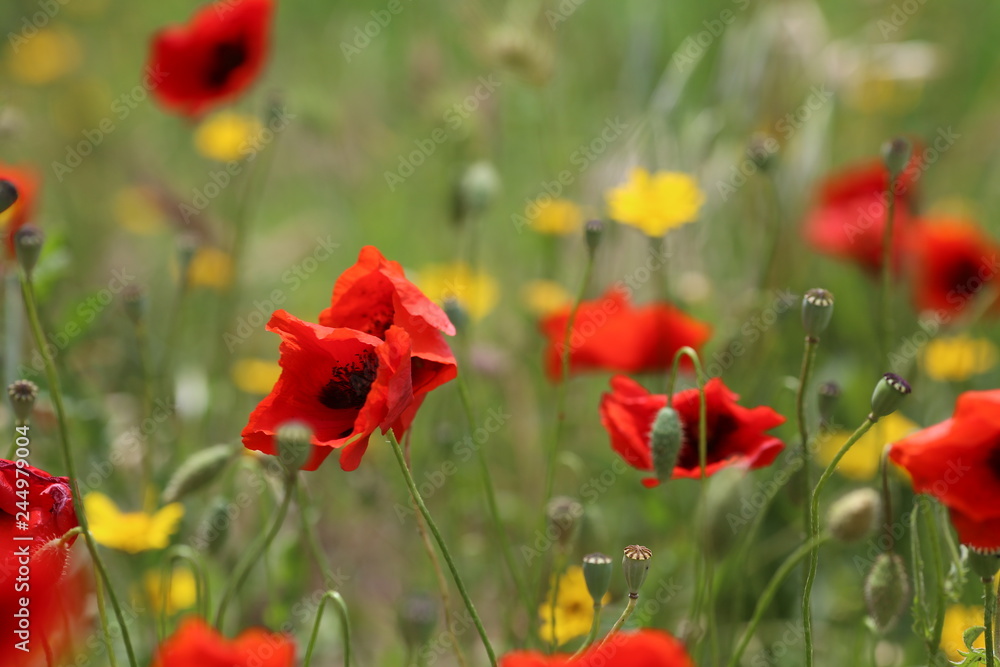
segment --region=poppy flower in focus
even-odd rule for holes
[[[1000,267],[997,263],[1000,246],[972,222],[956,219],[925,221],[914,237],[912,248],[915,276],[914,294],[917,308],[956,313],[969,304],[980,290],[995,278]]]
[[[764,432],[783,423],[786,419],[768,407],[745,408],[736,403],[739,397],[727,388],[719,378],[712,378],[705,385],[707,425],[706,477],[727,466],[741,466],[745,468],[760,468],[772,463],[785,446],[781,440]],[[612,392],[603,394],[599,408],[602,423],[610,435],[612,447],[630,465],[640,470],[652,471],[654,467],[650,439],[653,422],[658,412],[666,406],[666,395],[651,394],[634,380],[624,376],[616,376],[611,379]],[[699,430],[700,392],[696,389],[688,389],[674,393],[671,406],[678,412],[683,433],[683,442],[672,478],[699,478],[701,474],[698,450]],[[652,488],[660,483],[656,478],[643,479],[643,485]]]
[[[262,70],[268,49],[273,6],[273,0],[221,0],[201,8],[186,25],[167,27],[153,36],[149,64],[147,70],[149,79],[154,82],[151,91],[163,106],[189,116],[199,115],[211,106],[233,99],[250,86]]]
[[[159,646],[152,667],[188,667],[195,664],[201,667],[232,667],[238,665],[256,665],[260,667],[294,667],[296,649],[293,641],[284,635],[271,633],[261,629],[248,629],[233,640],[226,639],[199,617],[189,617],[183,621],[175,633]]]
[[[959,396],[952,418],[901,439],[891,447],[890,458],[910,474],[915,492],[932,494],[949,509],[951,520],[963,544],[982,551],[1000,552],[1000,390],[965,392]]]
[[[815,204],[806,216],[804,233],[807,240],[818,251],[853,262],[874,273],[878,272],[882,264],[883,238],[888,210],[887,190],[889,181],[889,172],[879,159],[849,168],[831,176],[821,183]],[[916,223],[913,217],[914,201],[914,176],[919,174],[918,159],[914,157],[898,179],[895,188],[895,207],[893,229],[893,266],[898,269],[903,250],[906,246],[909,234]]]
[[[627,665],[631,667],[695,667],[682,642],[662,631],[645,629],[634,633],[617,632],[602,646],[595,644],[576,660],[571,660],[571,656],[558,654],[550,655],[532,651],[520,651],[507,654],[499,660],[500,667],[552,667],[570,665],[577,667],[595,667],[611,665]]]
[[[16,168],[0,164],[0,180],[7,180],[17,191],[17,199],[14,204],[0,214],[0,225],[4,232],[8,260],[16,260],[14,237],[17,230],[30,221],[34,210],[39,181],[35,172],[27,168]]]
[[[369,436],[379,427],[384,434],[391,427],[399,438],[408,425],[404,413],[411,419],[414,397],[411,373],[411,338],[404,329],[390,323],[380,337],[350,328],[333,328],[299,320],[282,309],[273,314],[266,329],[281,335],[282,341],[279,347],[281,373],[270,394],[264,398],[251,414],[241,436],[246,447],[269,454],[277,454],[274,437],[279,427],[290,420],[305,421],[313,430],[313,452],[303,469],[314,471],[334,449],[342,449],[340,464],[343,470],[356,470],[367,447]]]
[[[581,303],[575,318],[570,337],[570,372],[602,370],[631,373],[669,369],[677,351],[686,345],[698,350],[711,336],[711,326],[690,317],[670,304],[660,302],[634,308],[625,293],[612,288],[600,299]],[[548,376],[555,381],[561,379],[561,357],[571,306],[566,306],[542,319],[539,327],[548,339],[545,362]]]

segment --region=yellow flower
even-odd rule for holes
[[[233,269],[231,257],[222,250],[208,246],[203,246],[196,251],[190,262],[188,269],[188,280],[191,287],[205,287],[222,291],[226,289],[231,285],[233,277]]]
[[[141,235],[150,235],[166,230],[166,222],[162,212],[145,189],[140,187],[127,187],[115,194],[113,201],[113,215],[118,224],[130,232]]]
[[[20,35],[12,42],[8,65],[13,78],[23,83],[31,85],[45,85],[73,71],[80,63],[82,55],[80,45],[72,33],[62,28],[45,28],[30,37]]]
[[[651,237],[659,237],[671,229],[695,220],[706,197],[692,177],[684,173],[659,171],[652,175],[643,168],[634,168],[631,173],[629,181],[608,192],[606,196],[611,218],[621,223],[636,227]]]
[[[909,420],[897,412],[881,419],[860,439],[852,447],[839,463],[837,470],[840,474],[852,479],[867,481],[874,478],[878,470],[884,445],[898,441],[911,432],[919,428],[917,424]],[[817,455],[819,459],[824,465],[828,464],[851,435],[848,431],[834,433],[822,439]]]
[[[534,280],[522,286],[522,298],[528,309],[535,315],[544,316],[571,304],[572,300],[571,294],[557,282],[546,280]]]
[[[133,553],[149,550],[163,549],[168,546],[171,535],[175,533],[184,513],[184,506],[179,503],[168,504],[153,514],[142,512],[122,513],[110,498],[100,492],[91,492],[84,497],[84,507],[94,539],[99,543],[107,547]]]
[[[930,377],[936,380],[957,382],[966,380],[974,375],[986,372],[996,365],[998,357],[997,347],[985,338],[976,339],[966,336],[955,337],[932,340],[923,348],[922,359],[925,370]]]
[[[276,362],[259,359],[247,359],[239,359],[232,367],[231,374],[236,387],[244,392],[252,394],[265,395],[270,393],[280,374],[281,368]]]
[[[983,625],[984,615],[984,610],[982,606],[976,607],[968,607],[961,605],[952,605],[946,609],[941,639],[941,648],[952,662],[961,660],[958,650],[967,651],[963,638],[964,631],[970,627]],[[981,635],[973,645],[977,648],[985,648],[985,637]]]
[[[158,610],[163,609],[168,616],[194,607],[197,601],[197,582],[192,572],[186,568],[174,568],[170,584],[170,590],[166,600],[166,605],[164,610],[162,584],[163,574],[159,571],[147,573],[144,578],[146,594]]]
[[[582,228],[584,221],[583,211],[574,202],[563,199],[554,199],[542,197],[529,204],[526,210],[526,216],[534,230],[542,234],[565,235],[577,232]]]
[[[202,156],[221,162],[236,161],[246,156],[251,150],[251,139],[259,135],[263,128],[259,119],[253,116],[224,111],[213,114],[200,123],[194,134],[195,147]]]
[[[575,638],[589,634],[594,614],[593,601],[587,589],[582,567],[578,566],[570,566],[560,577],[557,592],[553,591],[555,581],[553,576],[545,603],[539,607],[539,616],[543,622],[539,632],[543,640],[560,646]],[[555,592],[555,611],[554,616],[552,603]],[[607,594],[604,599],[605,604],[611,598]],[[553,633],[553,618],[556,623]]]
[[[481,319],[494,309],[499,299],[499,285],[493,277],[483,272],[473,272],[469,266],[460,262],[449,264],[427,266],[419,273],[418,284],[425,294],[431,299],[442,305],[447,300],[456,300],[473,321]]]

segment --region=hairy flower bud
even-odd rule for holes
[[[207,448],[196,453],[183,462],[170,479],[162,495],[164,505],[175,502],[187,495],[202,489],[219,477],[225,468],[235,457],[236,451],[229,445],[221,444]]]
[[[550,533],[560,546],[565,547],[572,543],[579,527],[579,519],[583,516],[584,510],[582,505],[575,499],[563,496],[557,496],[549,501],[546,509],[546,513],[550,529]]]
[[[283,424],[277,429],[276,436],[280,460],[291,473],[297,472],[308,461],[312,451],[312,443],[313,431],[309,425],[300,421],[291,421]]]
[[[876,559],[864,583],[864,596],[870,617],[879,631],[884,633],[892,629],[902,615],[910,595],[910,585],[903,559],[895,553],[880,553]]]
[[[398,616],[399,629],[405,643],[413,650],[425,645],[431,638],[438,619],[438,610],[436,600],[427,594],[411,594],[404,599],[399,609]]]
[[[670,479],[676,466],[683,443],[683,430],[679,415],[676,410],[668,406],[661,409],[657,414],[654,420],[651,435],[651,448],[654,467],[658,481],[664,482]]]
[[[881,501],[878,493],[874,489],[866,488],[850,492],[839,499],[831,506],[827,519],[831,534],[838,540],[846,543],[855,542],[864,538],[874,531],[879,521],[881,510]]]

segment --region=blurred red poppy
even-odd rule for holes
[[[807,241],[819,251],[855,263],[874,273],[879,271],[882,264],[883,237],[888,209],[887,188],[890,174],[881,161],[875,160],[847,168],[825,179],[820,185],[815,204],[806,216],[804,233]],[[910,233],[916,223],[913,218],[915,193],[914,179],[919,173],[919,161],[915,156],[901,175],[896,185],[896,201],[893,229],[893,266],[897,270]]]
[[[58,539],[77,525],[68,478],[54,477],[42,470],[28,466],[19,467],[12,461],[0,460],[0,542],[3,546],[0,556],[0,631],[6,639],[0,643],[0,665],[23,665],[46,664],[39,638],[44,638],[50,650],[57,654],[64,649],[74,628],[67,626],[67,619],[80,619],[82,610],[76,608],[84,597],[78,589],[83,579],[69,573],[68,561],[75,537],[60,545]],[[21,641],[28,653],[16,648]],[[37,655],[37,664],[29,659]]]
[[[949,509],[952,522],[962,543],[983,551],[1000,551],[1000,390],[965,392],[959,396],[951,418],[902,439],[891,447],[890,458],[910,473],[914,491],[935,496]]]
[[[258,667],[294,667],[296,649],[293,640],[285,635],[271,633],[261,629],[248,629],[233,640],[226,639],[199,617],[189,617],[183,621],[175,633],[159,646],[152,667],[229,667],[251,665]]]
[[[697,349],[712,335],[710,326],[691,317],[671,305],[660,302],[633,308],[625,292],[612,288],[600,299],[581,303],[575,319],[570,337],[570,373],[601,370],[631,373],[661,370],[669,367],[677,351],[685,345]],[[561,377],[561,356],[571,308],[567,306],[544,318],[539,325],[548,340],[545,363],[548,376],[557,382]]]
[[[499,660],[500,667],[552,667],[570,665],[577,667],[602,667],[612,665],[627,665],[631,667],[694,667],[694,663],[687,653],[683,643],[665,632],[647,629],[632,633],[616,633],[604,645],[591,647],[586,653],[576,660],[571,660],[569,655],[548,655],[532,651],[524,651],[509,653]]]
[[[728,389],[718,377],[706,382],[707,448],[706,476],[710,476],[724,467],[760,468],[771,464],[785,446],[779,439],[764,432],[783,423],[786,419],[768,407],[746,408],[736,404],[739,397]],[[650,439],[652,424],[659,410],[666,406],[666,395],[651,394],[634,380],[624,376],[616,376],[611,379],[612,392],[602,395],[600,407],[601,421],[611,437],[612,448],[630,465],[640,470],[654,470]],[[677,463],[672,476],[678,478],[697,478],[701,476],[698,456],[700,396],[698,389],[688,389],[674,393],[672,404],[680,418],[684,436]],[[647,478],[642,483],[648,487],[658,486],[657,478]]]
[[[22,167],[13,167],[0,164],[0,180],[6,180],[14,186],[18,194],[17,201],[9,208],[0,214],[0,223],[4,231],[7,255],[8,259],[12,260],[16,259],[14,236],[18,229],[30,221],[32,217],[36,201],[39,180],[37,175],[33,169]]]
[[[391,427],[399,438],[409,423],[403,424],[404,412],[411,408],[414,400],[411,377],[410,336],[400,327],[391,325],[384,332],[384,339],[352,329],[328,327],[300,320],[280,309],[273,314],[267,329],[281,335],[280,358],[281,374],[270,394],[253,411],[242,434],[245,447],[271,454],[276,454],[274,435],[281,424],[298,419],[309,424],[314,432],[312,454],[304,469],[314,471],[334,449],[342,449],[340,464],[343,470],[356,470],[368,445],[369,436],[379,427],[384,434]]]
[[[268,52],[273,8],[273,0],[219,0],[200,9],[186,25],[168,27],[155,34],[152,41],[150,60],[147,71],[152,84],[152,93],[163,106],[189,116],[199,115],[211,106],[233,99],[250,86],[261,72]]]
[[[996,277],[1000,267],[998,263],[998,253],[1000,246],[973,222],[957,219],[925,220],[913,238],[912,253],[914,265],[914,295],[917,307],[952,313],[960,311],[970,304],[976,294]]]

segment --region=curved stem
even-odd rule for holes
[[[996,658],[995,649],[995,644],[994,625],[997,612],[997,595],[994,590],[993,581],[993,577],[982,578],[984,590],[984,616],[985,638],[986,662],[987,667],[995,667]]]
[[[600,601],[594,602],[594,614],[590,630],[586,640],[583,644],[572,656],[570,660],[571,662],[581,657],[586,651],[595,641],[600,628],[601,614],[603,607]]]
[[[390,429],[388,436],[394,452],[410,493],[429,527],[447,564],[457,588],[469,612],[489,658],[492,667],[497,667],[497,661],[494,651],[477,612],[467,591],[448,548],[438,528],[424,502],[409,470],[406,465],[402,450],[394,434]]]
[[[341,632],[344,644],[344,667],[349,667],[351,654],[350,624],[347,606],[342,596],[337,591],[327,591],[322,597],[305,655],[303,666],[309,667],[322,620],[323,614],[327,601],[333,601],[336,606],[341,626]]]
[[[624,624],[632,614],[637,605],[638,597],[636,593],[634,597],[630,594],[627,605],[622,614],[613,626],[606,637],[602,641],[600,645],[603,646],[615,633],[619,631]]]

